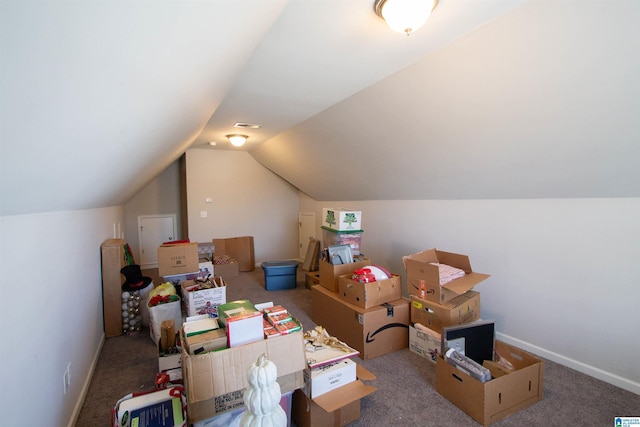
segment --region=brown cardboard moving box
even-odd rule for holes
[[[293,397],[292,418],[299,427],[311,427],[344,426],[360,418],[360,400],[378,389],[361,382],[375,379],[375,375],[359,365],[356,366],[358,381],[347,384],[320,396],[312,400],[307,397],[302,390],[295,390]]]
[[[267,353],[267,358],[277,366],[279,383],[283,394],[302,387],[304,383],[303,372],[306,366],[304,345],[302,331],[272,338],[228,349],[190,356],[184,349],[181,355],[184,382],[187,400],[189,422],[193,423],[211,418],[217,415],[243,406],[244,392],[248,385],[246,377],[248,368],[263,354]]]
[[[408,347],[409,305],[407,300],[401,299],[367,309],[356,306],[340,299],[337,293],[328,290],[321,286],[312,286],[312,319],[316,324],[325,328],[327,332],[360,352],[360,359],[370,359]]]
[[[355,270],[371,264],[371,260],[367,258],[358,258],[355,262],[347,264],[341,264],[335,265],[323,260],[319,260],[319,284],[332,292],[338,292],[339,288],[339,277],[348,274],[352,274]]]
[[[339,290],[338,295],[344,300],[350,303],[363,308],[369,308],[389,302],[402,298],[401,277],[393,273],[391,278],[368,283],[361,283],[351,279],[352,275],[348,274],[339,277]]]
[[[419,323],[441,334],[443,327],[472,322],[480,319],[480,293],[473,291],[469,291],[441,305],[431,301],[421,299],[414,295],[411,295],[411,323]]]
[[[442,304],[470,290],[476,285],[491,276],[486,274],[476,273],[472,271],[468,256],[432,249],[402,257],[405,266],[407,277],[407,287],[408,293],[436,303]],[[438,266],[431,263],[440,263],[463,270],[466,274],[462,277],[440,286],[440,272]],[[426,297],[420,295],[420,280],[425,280],[427,286]]]
[[[493,379],[483,383],[473,378],[447,362],[442,355],[438,355],[436,369],[436,391],[445,397],[477,421],[485,426],[508,416],[542,399],[544,390],[543,384],[544,370],[544,361],[520,349],[500,341],[496,341],[496,351],[501,357],[507,359],[516,369],[508,373],[504,371],[496,372],[495,363],[488,367],[492,372]]]
[[[253,271],[255,268],[254,241],[252,236],[242,236],[244,237],[239,237],[219,239],[214,239],[212,240],[214,247],[215,255],[227,255],[237,261],[239,271],[244,272],[249,271]],[[223,275],[218,273],[214,268],[214,273],[217,275]]]
[[[198,243],[194,242],[186,243],[164,244],[158,247],[158,273],[160,277],[169,276],[180,275],[197,272],[199,271]]]

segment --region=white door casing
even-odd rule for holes
[[[302,261],[305,259],[310,237],[316,238],[315,233],[315,213],[311,213],[299,212],[299,257]]]

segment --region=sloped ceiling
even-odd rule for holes
[[[8,1],[0,2],[1,72],[1,155],[0,186],[2,215],[93,208],[122,204],[191,146],[201,146],[231,131],[235,121],[263,124],[261,130],[249,131],[250,143],[245,148],[254,158],[317,200],[348,200],[458,198],[607,197],[639,196],[640,122],[639,3],[632,0],[606,2],[441,0],[426,26],[408,38],[393,33],[372,13],[373,0],[165,1]],[[214,149],[230,149],[223,140]]]

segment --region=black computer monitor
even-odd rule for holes
[[[449,348],[455,348],[459,353],[463,354],[481,365],[484,360],[493,360],[495,345],[495,322],[491,320],[485,321],[478,321],[470,323],[452,326],[443,327],[441,338],[441,353],[445,354]]]

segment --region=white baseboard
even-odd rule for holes
[[[105,334],[103,333],[101,337],[100,342],[97,348],[95,353],[91,364],[90,369],[86,377],[79,397],[74,408],[72,415],[69,422],[68,427],[74,427],[80,414],[83,405],[89,389],[94,372],[101,354],[105,339]]]
[[[640,395],[640,383],[621,377],[615,374],[595,367],[534,345],[502,333],[496,332],[496,338],[507,343],[539,356],[598,379],[626,390]]]

